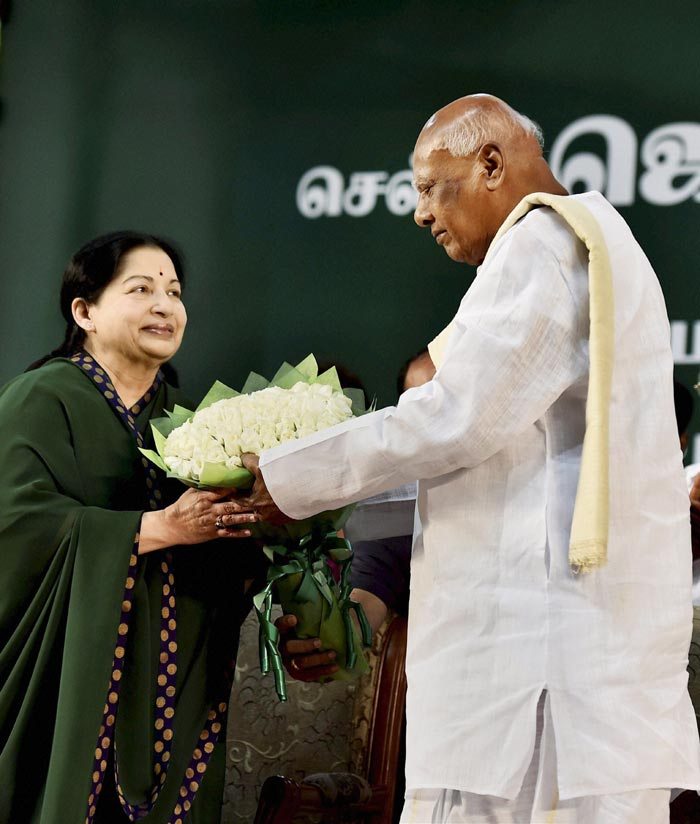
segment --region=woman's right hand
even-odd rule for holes
[[[197,544],[218,538],[247,538],[251,536],[250,525],[258,521],[259,517],[250,507],[238,502],[234,499],[224,500],[232,494],[231,490],[204,491],[189,488],[179,499],[164,509],[144,513],[141,523],[139,543],[139,554],[143,554],[175,545]],[[220,519],[226,516],[226,526]]]

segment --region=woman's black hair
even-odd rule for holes
[[[132,231],[117,231],[97,238],[87,243],[72,256],[63,274],[60,296],[60,308],[67,325],[63,342],[55,349],[29,366],[26,371],[38,368],[53,358],[70,357],[83,346],[86,332],[75,323],[71,307],[74,299],[81,298],[88,303],[95,303],[114,278],[125,255],[134,249],[141,247],[153,247],[162,249],[171,260],[182,288],[185,280],[182,256],[171,243],[153,235]],[[177,385],[177,378],[174,368],[165,363],[162,368],[168,381]]]

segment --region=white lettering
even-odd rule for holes
[[[602,192],[615,206],[631,206],[636,200],[638,175],[638,195],[647,202],[659,206],[672,206],[691,199],[700,203],[700,123],[684,122],[661,125],[646,136],[639,151],[637,136],[628,122],[616,115],[596,114],[578,119],[566,126],[553,142],[549,162],[556,177],[571,191],[578,187]],[[363,171],[350,173],[347,186],[342,172],[333,166],[321,165],[309,169],[299,180],[296,193],[297,208],[303,216],[311,219],[340,216],[365,217],[373,212],[382,198],[388,211],[398,217],[412,213],[417,203],[417,195],[412,185],[412,156],[408,168],[394,173],[386,171]],[[576,151],[575,141],[592,138],[604,141],[601,154],[589,150]]]
[[[387,172],[358,172],[351,175],[348,186],[343,197],[343,204],[345,213],[353,217],[364,217],[374,210],[379,195],[384,194],[386,187]]]
[[[384,197],[388,211],[396,215],[405,215],[413,211],[417,203],[417,195],[412,184],[412,154],[407,168],[392,175],[385,171],[364,171],[351,173],[346,188],[343,174],[336,167],[321,165],[311,168],[301,178],[297,186],[296,197],[297,208],[303,216],[312,219],[327,216],[335,217],[344,214],[353,217],[365,217],[375,210],[379,197]]]
[[[674,363],[681,365],[689,365],[700,364],[700,321],[693,322],[692,327],[692,341],[688,341],[689,335],[689,322],[685,321],[672,321],[670,325],[671,331],[671,346],[673,355]]]
[[[387,185],[385,196],[387,208],[393,214],[401,216],[411,213],[415,210],[418,202],[418,195],[412,183],[413,173],[410,168],[392,175]]]
[[[301,178],[297,187],[296,197],[297,207],[303,216],[313,219],[324,215],[336,217],[342,214],[342,194],[344,186],[343,174],[332,166],[317,166],[306,172]]]
[[[693,464],[700,463],[700,434],[695,434],[692,439],[692,445],[689,451],[688,464]]]
[[[550,164],[554,174],[570,192],[577,184],[582,183],[586,191],[595,190],[602,192],[613,205],[631,205],[634,201],[636,156],[637,152],[637,139],[633,130],[626,121],[612,115],[592,115],[575,121],[565,128],[553,143],[550,155]],[[566,153],[573,141],[584,135],[597,135],[605,138],[606,154],[604,160],[591,152],[582,152],[566,157]]]
[[[675,205],[693,197],[696,201],[700,200],[700,123],[674,123],[658,128],[648,135],[642,147],[641,158],[646,170],[642,175],[639,183],[640,193],[648,202],[663,206]]]

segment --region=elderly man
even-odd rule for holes
[[[700,788],[699,742],[685,674],[692,619],[688,503],[673,412],[672,360],[664,301],[653,270],[619,213],[597,192],[568,197],[543,159],[539,129],[500,100],[480,94],[454,101],[427,120],[415,146],[416,220],[454,260],[480,266],[450,328],[430,350],[439,370],[433,380],[404,394],[395,408],[381,410],[262,455],[252,498],[264,516],[302,518],[420,478],[409,607],[407,785],[403,822],[555,822],[653,824],[668,820],[669,787]]]

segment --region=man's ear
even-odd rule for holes
[[[505,166],[504,156],[499,146],[494,143],[486,143],[480,149],[477,156],[478,162],[484,173],[487,188],[492,191],[500,186],[504,178]]]

